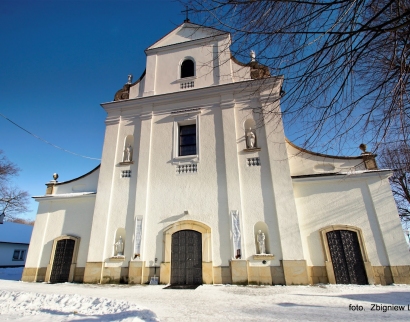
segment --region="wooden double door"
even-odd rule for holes
[[[334,230],[326,233],[336,281],[337,284],[357,284],[361,285],[368,284],[367,275],[365,269],[362,255],[357,233],[349,230]]]
[[[183,230],[176,232],[172,235],[171,254],[171,285],[197,285],[202,284],[202,234],[196,231],[190,230]]]

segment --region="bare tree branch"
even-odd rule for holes
[[[405,140],[409,137],[410,111],[409,87],[410,63],[410,0],[358,0],[350,1],[246,0],[179,0],[196,11],[196,18],[199,23],[231,32],[233,41],[231,51],[238,60],[247,60],[251,49],[256,50],[258,62],[269,67],[272,73],[285,75],[284,88],[287,95],[281,99],[282,111],[280,115],[269,106],[264,106],[262,112],[266,118],[281,116],[288,125],[299,124],[295,134],[306,147],[325,142],[336,141],[345,142],[350,138],[358,143],[364,135],[369,143],[373,143],[374,150],[385,138],[398,137]]]
[[[388,168],[393,169],[393,174],[390,180],[391,185],[394,198],[395,198],[400,217],[403,222],[410,222],[410,148],[406,143],[402,143],[382,148],[382,155],[380,159],[381,166]]]
[[[0,213],[5,213],[6,215],[5,219],[8,220],[17,218],[19,214],[29,211],[27,207],[29,201],[29,197],[28,192],[20,190],[16,187],[12,186],[10,183],[11,178],[17,175],[20,170],[16,165],[11,162],[4,156],[2,151],[0,149]]]

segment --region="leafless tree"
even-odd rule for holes
[[[28,193],[12,185],[11,180],[13,177],[17,176],[20,169],[6,158],[0,149],[0,213],[4,212],[6,216],[5,219],[10,221],[16,219],[18,215],[27,211],[28,197],[29,199]]]
[[[325,146],[329,141],[342,143],[349,139],[358,144],[363,140],[375,148],[387,137],[408,138],[409,116],[410,26],[410,0],[259,0],[179,0],[195,11],[195,22],[231,32],[233,40],[232,51],[236,59],[248,62],[250,49],[256,50],[258,62],[269,67],[272,73],[285,75],[284,90],[287,94],[281,99],[283,119],[290,125],[296,121],[299,127],[293,127],[292,137],[307,147],[320,142]],[[265,117],[271,118],[274,111],[265,105],[262,109]]]
[[[403,223],[410,223],[410,148],[407,144],[401,143],[390,147],[386,147],[381,150],[381,156],[379,160],[382,167],[393,169],[393,174],[390,180],[393,193],[397,206],[400,217]]]

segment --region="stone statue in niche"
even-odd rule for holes
[[[246,135],[246,144],[248,149],[252,149],[256,148],[256,136],[252,128],[249,128],[249,129]]]
[[[121,235],[118,240],[114,245],[115,246],[115,250],[116,256],[124,256],[124,243]]]
[[[133,150],[131,145],[129,145],[124,151],[124,161],[122,162],[131,162],[132,160],[132,150]]]
[[[265,234],[260,230],[259,229],[257,236],[257,241],[259,245],[259,254],[266,254],[265,245]]]

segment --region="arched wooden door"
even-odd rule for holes
[[[368,282],[357,234],[356,232],[348,230],[334,230],[326,233],[336,282],[338,284],[357,284],[361,285],[368,284]]]
[[[50,278],[50,283],[63,283],[69,281],[70,270],[72,262],[74,252],[75,244],[75,240],[71,239],[62,239],[57,241],[55,250],[53,263]]]
[[[172,235],[171,256],[171,285],[197,285],[202,284],[202,234],[193,230],[183,230],[176,232]]]

